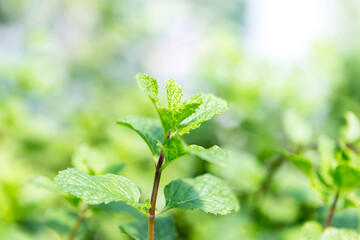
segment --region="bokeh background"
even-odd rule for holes
[[[194,157],[186,157],[173,163],[162,177],[162,187],[171,180],[181,177],[193,177],[208,171],[224,179],[237,195],[241,205],[240,211],[226,216],[214,216],[199,212],[172,211],[180,239],[211,239],[215,240],[258,239],[301,239],[301,225],[308,220],[324,221],[328,205],[311,186],[303,173],[290,163],[284,162],[271,177],[271,182],[266,184],[273,159],[279,149],[291,149],[314,143],[323,134],[336,138],[348,110],[360,115],[360,2],[356,0],[242,0],[220,1],[154,0],[0,0],[0,239],[65,239],[75,221],[79,210],[67,202],[60,193],[31,184],[40,175],[53,180],[58,171],[70,167],[73,152],[84,143],[99,151],[99,166],[116,162],[124,165],[120,173],[135,182],[142,189],[142,201],[150,197],[154,168],[151,155],[142,139],[129,130],[116,125],[116,119],[128,115],[157,116],[146,96],[136,86],[135,73],[143,72],[157,78],[164,94],[164,80],[174,78],[182,87],[186,97],[196,93],[212,93],[228,101],[230,109],[184,138],[188,144],[194,143],[207,147],[218,144],[232,153],[227,167],[219,168]],[[77,239],[128,239],[118,228],[119,223],[131,220],[133,216],[121,206],[103,211],[91,211]],[[340,226],[359,230],[359,211],[355,207],[336,214],[334,221]],[[160,194],[159,206],[164,204],[164,197]],[[310,151],[308,155],[316,159],[316,154]]]

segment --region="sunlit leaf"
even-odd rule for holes
[[[136,76],[137,81],[140,88],[148,95],[150,99],[155,105],[155,107],[158,103],[158,90],[159,86],[155,78],[152,77],[146,74],[140,73],[139,72]]]
[[[360,170],[354,168],[350,166],[343,164],[339,164],[336,168],[333,174],[334,182],[338,187],[346,189],[352,189],[356,188],[360,186]]]
[[[342,136],[343,140],[347,143],[352,143],[356,141],[360,138],[360,121],[356,115],[352,112],[347,112],[345,118],[346,116],[346,125],[342,130]]]
[[[156,119],[149,118],[143,117],[127,117],[118,120],[117,122],[120,126],[121,125],[125,126],[133,130],[139,134],[142,137],[149,147],[151,151],[154,156],[159,156],[161,152],[161,148],[158,144],[159,142],[163,144],[164,140],[163,131],[160,122]]]
[[[225,150],[216,145],[210,148],[206,149],[200,146],[196,145],[191,145],[187,148],[190,153],[191,154],[195,155],[204,160],[224,166],[229,156],[228,152]]]
[[[185,143],[177,136],[173,136],[175,137],[172,137],[166,141],[165,146],[163,146],[163,150],[165,158],[165,163],[163,167],[163,168],[175,160],[181,157],[189,154],[189,152],[186,147]]]
[[[306,222],[302,228],[303,238],[305,240],[319,240],[321,236],[323,231],[322,227],[320,223],[311,221],[312,222]]]
[[[227,109],[227,105],[225,101],[210,94],[201,94],[193,97],[184,102],[185,104],[200,101],[202,102],[194,113],[185,119],[180,123],[178,127],[177,134],[182,135],[187,133],[191,130],[198,128],[202,122],[204,122],[210,119],[214,116],[219,114]]]
[[[320,240],[358,240],[360,239],[360,235],[356,232],[352,230],[345,229],[329,228],[325,230],[325,231],[321,237]]]
[[[176,83],[174,79],[170,79],[165,82],[167,91],[167,95],[168,105],[169,109],[173,109],[176,110],[179,108],[180,104],[181,98],[183,95],[183,93],[181,87]]]
[[[89,175],[73,168],[70,168],[60,172],[55,179],[55,187],[69,193],[77,197],[90,204],[108,203],[114,201],[123,201],[129,204],[136,203],[139,201],[140,195],[139,189],[136,185],[126,178],[121,176],[109,174],[97,176]]]
[[[164,192],[166,200],[166,209],[177,208],[187,210],[201,210],[205,212],[224,215],[239,209],[239,204],[235,196],[231,191],[220,179],[209,174],[205,174],[194,179],[180,179],[173,181],[166,186],[165,187]]]

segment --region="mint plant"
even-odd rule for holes
[[[114,202],[123,202],[137,209],[146,216],[147,222],[141,219],[136,222],[123,224],[119,227],[123,232],[138,240],[175,239],[176,235],[171,220],[167,217],[157,217],[171,209],[196,210],[201,210],[208,213],[224,215],[239,209],[239,204],[234,194],[219,178],[209,174],[205,174],[192,179],[178,179],[165,186],[164,191],[166,202],[164,209],[157,211],[156,204],[161,176],[166,167],[182,156],[193,154],[206,161],[220,165],[224,165],[228,156],[228,152],[215,145],[207,149],[197,145],[186,145],[181,138],[182,135],[187,134],[192,130],[197,128],[204,122],[227,109],[227,105],[225,101],[210,94],[200,94],[191,97],[185,101],[181,101],[183,93],[181,87],[172,79],[166,80],[167,106],[163,106],[158,99],[158,83],[155,79],[145,74],[136,75],[138,86],[146,93],[153,104],[159,116],[159,120],[145,117],[128,117],[117,120],[117,124],[130,128],[140,135],[147,144],[154,158],[155,172],[151,198],[144,202],[139,202],[141,194],[138,187],[131,181],[125,177],[113,174],[95,175],[91,172],[84,172],[72,167],[60,172],[55,180],[55,187],[78,198],[91,205]]]
[[[348,207],[357,207],[360,202],[354,191],[360,187],[360,169],[359,164],[360,150],[357,146],[360,141],[360,121],[354,113],[348,112],[345,117],[346,119],[346,125],[342,127],[337,139],[334,140],[327,136],[320,136],[317,146],[319,161],[311,161],[304,155],[288,153],[281,154],[303,171],[309,179],[313,187],[319,192],[323,199],[329,206],[329,210],[323,227],[316,223],[310,222],[304,227],[307,233],[312,232],[321,235],[323,230],[325,230],[331,226],[336,211],[344,209]],[[329,231],[337,234],[338,230],[332,229]],[[340,198],[344,203],[338,206]],[[348,236],[344,233],[341,233],[343,237]],[[331,233],[323,233],[328,235]]]

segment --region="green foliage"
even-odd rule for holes
[[[59,173],[55,180],[55,187],[69,193],[81,199],[85,202],[91,204],[95,204],[108,203],[114,201],[123,201],[129,204],[133,204],[138,202],[140,197],[140,193],[137,186],[125,177],[109,174],[97,176],[92,176],[73,168],[68,169],[60,172]]]
[[[202,102],[196,112],[191,115],[185,119],[180,123],[176,132],[177,134],[182,135],[187,133],[191,130],[198,128],[202,123],[210,119],[214,116],[219,114],[227,109],[227,103],[223,100],[216,97],[210,94],[204,95],[197,95],[191,98],[187,101],[185,101],[185,105],[193,104],[195,102]]]
[[[312,178],[313,176],[313,168],[312,164],[308,159],[294,155],[283,153],[282,153],[284,157],[286,157],[289,161],[293,163],[300,169],[309,177]]]
[[[208,161],[212,163],[215,163],[221,166],[224,166],[229,156],[228,152],[218,146],[215,145],[208,149],[206,149],[200,146],[196,145],[190,145],[189,147],[188,145],[188,150],[191,154],[195,155],[204,160]]]
[[[360,238],[360,235],[356,233],[356,232],[352,230],[344,229],[330,228],[323,230],[323,227],[317,222],[308,222],[302,227],[303,239],[306,240],[355,240]]]
[[[235,195],[231,191],[220,179],[209,174],[204,174],[206,175],[199,176],[194,179],[180,179],[173,181],[166,186],[164,190],[166,201],[166,205],[165,209],[177,208],[187,210],[201,210],[208,213],[219,214],[223,215],[239,209],[239,205]]]
[[[162,129],[159,121],[156,119],[141,117],[127,117],[118,120],[117,122],[120,126],[121,125],[125,126],[133,130],[139,134],[142,137],[149,147],[152,153],[155,157],[159,156],[161,152],[161,147],[159,146],[159,142],[162,143],[164,142],[164,138]]]
[[[174,79],[170,79],[165,82],[166,83],[167,97],[168,103],[168,107],[169,109],[177,111],[178,110],[180,106],[181,98],[183,95],[183,93],[181,87],[176,83]]]
[[[342,138],[345,142],[350,143],[356,142],[360,137],[360,121],[357,117],[353,112],[347,112],[345,118],[346,116],[346,126],[343,127],[341,134],[342,134]]]
[[[175,240],[177,237],[176,228],[175,230],[174,222],[172,218],[167,216],[168,217],[157,217],[155,220],[155,227],[158,231],[155,231],[155,240]],[[147,240],[148,238],[148,222],[147,218],[142,218],[136,222],[124,223],[120,225],[120,230],[124,233],[128,235],[137,240]]]
[[[147,94],[150,99],[155,105],[155,107],[158,103],[158,90],[159,86],[157,83],[156,79],[153,78],[146,74],[144,74],[138,73],[136,76],[137,81],[140,88]]]
[[[189,153],[186,148],[186,144],[183,142],[179,136],[174,136],[169,139],[168,139],[163,147],[163,151],[165,158],[165,164],[163,165],[163,169],[164,168],[172,162],[177,159],[181,157],[189,154]]]
[[[336,168],[333,174],[334,181],[337,186],[341,189],[351,190],[360,186],[360,170],[354,168],[350,166],[342,164],[341,164],[336,167]]]
[[[175,160],[183,156],[191,154],[197,156],[206,161],[223,165],[228,157],[228,152],[215,145],[208,149],[195,145],[187,146],[179,136],[199,127],[201,123],[224,111],[227,107],[226,102],[211,95],[197,95],[184,102],[180,102],[183,93],[179,85],[172,79],[166,81],[168,108],[161,107],[158,97],[158,87],[157,80],[145,74],[137,74],[136,78],[139,86],[148,96],[154,105],[159,115],[160,120],[142,117],[128,117],[119,119],[117,123],[135,131],[147,144],[154,156],[165,161],[157,161],[156,174]],[[149,200],[139,204],[140,192],[137,186],[125,177],[112,174],[98,175],[105,171],[115,172],[120,169],[117,165],[105,170],[100,170],[102,156],[101,152],[88,146],[84,145],[78,148],[73,157],[72,164],[77,168],[72,168],[59,172],[55,180],[56,188],[66,192],[91,205],[120,201],[133,206],[145,215],[153,215],[151,211],[155,208]],[[174,208],[187,209],[196,209],[215,214],[227,214],[240,208],[235,196],[227,186],[219,179],[207,174],[193,179],[178,179],[165,187],[166,205],[164,211]],[[147,218],[141,218],[135,222],[127,223],[120,226],[121,231],[138,240],[146,240],[148,233],[148,225]],[[166,218],[156,218],[155,227],[155,239],[170,240],[175,239],[177,235],[172,219]],[[157,193],[159,178],[154,186],[153,192]]]

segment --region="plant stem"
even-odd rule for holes
[[[161,172],[160,170],[161,166],[163,163],[164,159],[164,155],[163,151],[162,151],[159,158],[155,173],[154,182],[152,191],[151,202],[151,207],[149,211],[149,217],[148,236],[148,240],[154,240],[155,224],[155,213],[157,196],[160,180],[161,176]]]
[[[162,150],[156,167],[156,168],[153,186],[151,198],[150,204],[151,202],[151,207],[149,211],[148,233],[148,240],[154,240],[155,226],[155,218],[156,214],[155,213],[156,207],[156,203],[158,191],[161,175],[162,172],[161,167],[164,161],[164,154]],[[164,146],[166,141],[169,138],[171,133],[169,132],[166,137],[164,142]]]
[[[260,186],[260,190],[262,193],[266,193],[267,192],[273,178],[273,177],[284,161],[284,157],[280,155],[279,155],[268,168],[267,172],[267,176],[266,176],[264,181],[261,187]]]
[[[90,207],[91,206],[87,204],[85,207],[80,213],[76,221],[74,226],[71,231],[69,235],[68,240],[72,240],[76,237],[75,236],[83,221],[87,212]]]
[[[329,227],[330,227],[330,226],[332,222],[333,217],[335,212],[336,205],[339,197],[339,191],[337,191],[336,194],[335,198],[332,205],[330,212],[325,225],[324,228],[324,230]]]

